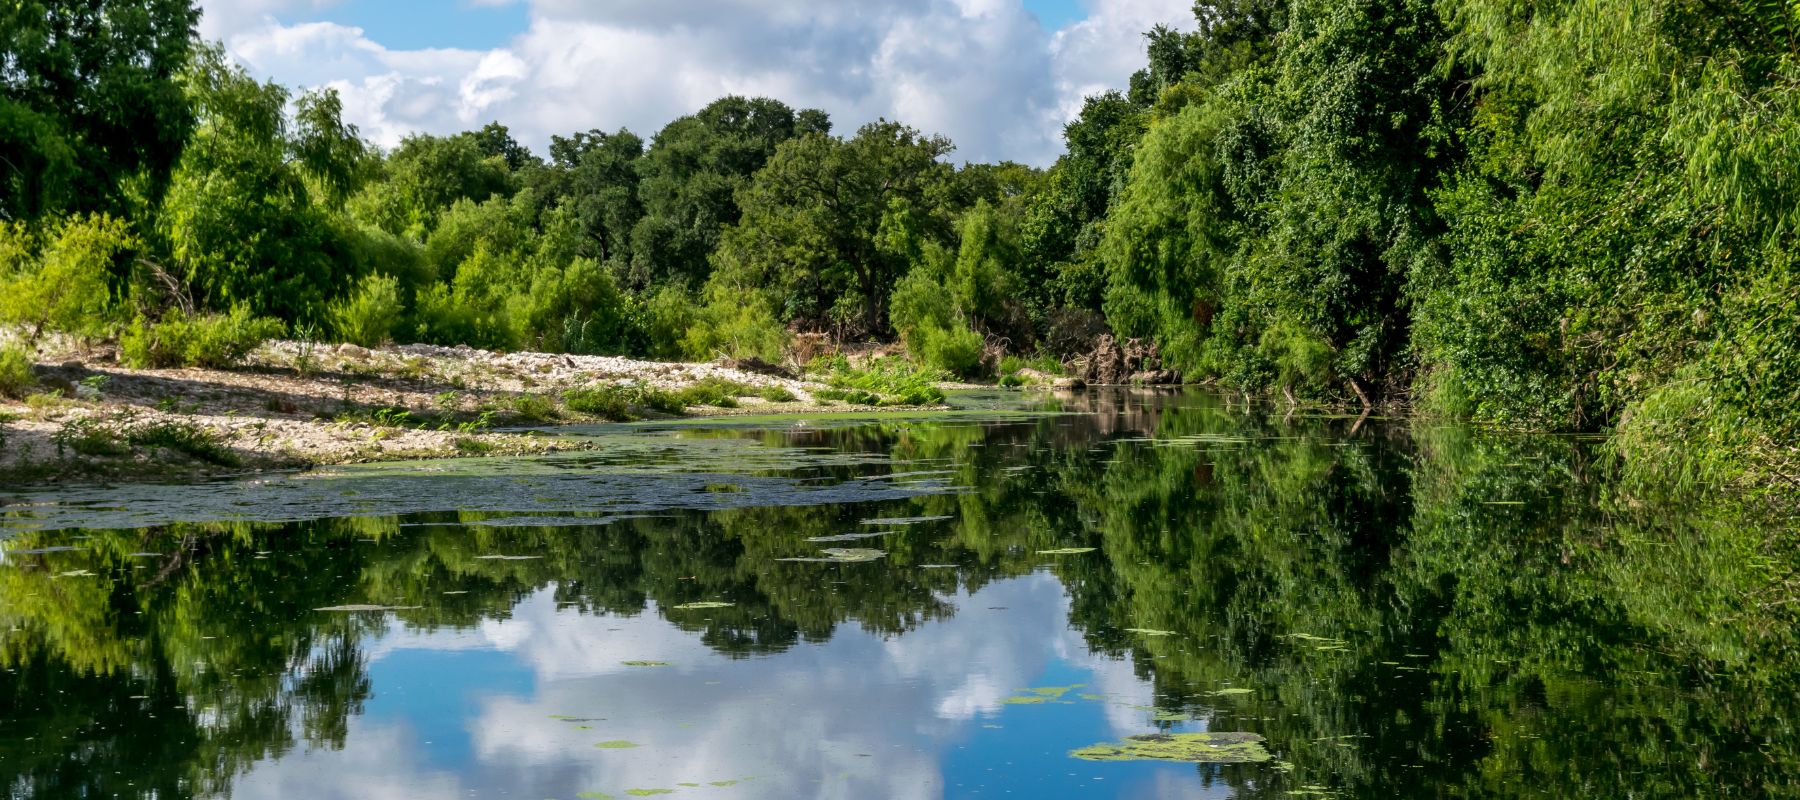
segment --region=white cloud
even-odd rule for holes
[[[1090,17],[1059,31],[1046,31],[1018,0],[806,0],[609,0],[529,0],[530,27],[494,51],[389,49],[358,28],[330,23],[283,24],[282,15],[319,12],[340,0],[206,0],[202,34],[223,39],[229,51],[256,73],[299,88],[333,86],[344,95],[348,117],[379,143],[390,146],[412,130],[449,134],[500,119],[524,142],[541,149],[552,135],[590,129],[628,127],[645,135],[725,94],[763,95],[831,112],[840,133],[882,116],[950,137],[967,160],[1013,159],[1045,165],[1061,151],[1060,128],[1079,108],[1083,95],[1121,85],[1142,63],[1142,33],[1156,23],[1191,25],[1191,0],[1090,0]],[[465,0],[475,5],[503,5],[507,0]]]

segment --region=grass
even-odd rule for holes
[[[797,399],[796,395],[784,386],[772,385],[763,388],[758,392],[758,396],[765,401],[777,403],[793,402]]]
[[[221,437],[209,429],[194,422],[174,420],[162,420],[134,426],[135,417],[127,412],[103,416],[88,416],[66,422],[51,438],[61,454],[67,449],[89,457],[119,457],[130,455],[134,448],[172,451],[215,465],[234,466],[240,463],[237,455],[224,445]]]
[[[1054,376],[1065,375],[1062,363],[1053,356],[1046,354],[1030,358],[1018,356],[1005,356],[1000,360],[998,368],[999,378],[998,383],[1001,387],[1014,388],[1029,385],[1032,381],[1019,373],[1028,369]]]
[[[919,365],[901,358],[887,357],[872,359],[859,366],[852,366],[842,355],[816,360],[809,370],[815,378],[827,384],[829,388],[813,393],[817,398],[874,406],[926,406],[943,404],[945,396],[936,384],[947,376],[940,371]]]
[[[32,358],[23,348],[12,346],[0,348],[0,397],[15,399],[24,399],[37,387],[38,383],[33,367]]]

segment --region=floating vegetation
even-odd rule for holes
[[[853,563],[870,562],[883,558],[887,555],[886,551],[864,548],[829,548],[822,551],[825,557],[801,558],[788,558],[776,559],[781,562],[814,563]]]
[[[314,611],[355,613],[364,612],[384,612],[421,609],[421,606],[397,606],[362,604],[350,604],[344,605],[318,608]]]
[[[1263,736],[1251,733],[1162,733],[1127,737],[1123,742],[1098,744],[1072,751],[1068,754],[1074,758],[1093,761],[1121,761],[1152,760],[1218,764],[1257,763],[1269,761],[1272,757],[1265,746]]]
[[[630,667],[669,667],[674,665],[670,662],[646,660],[629,660],[620,662],[622,665]]]
[[[1227,696],[1238,696],[1254,694],[1256,690],[1240,687],[1230,687],[1211,692],[1210,696],[1220,697]]]
[[[1038,687],[1022,689],[1016,696],[1006,698],[1003,703],[1016,705],[1033,704],[1038,704],[1061,701],[1064,696],[1075,689],[1084,688],[1086,684],[1078,684],[1069,686],[1055,687]]]
[[[812,537],[806,539],[807,542],[818,543],[848,542],[893,535],[896,531],[881,531],[865,533],[850,533],[837,535]]]
[[[1096,548],[1088,547],[1071,547],[1065,548],[1036,551],[1040,555],[1075,555],[1095,552]]]
[[[1139,628],[1128,628],[1124,631],[1151,637],[1163,637],[1177,635],[1174,631]]]
[[[697,610],[718,609],[734,607],[735,603],[718,601],[698,601],[672,606],[672,610]]]
[[[582,792],[575,795],[582,800],[614,800],[613,796],[604,793],[596,792]]]
[[[864,519],[860,524],[868,526],[905,526],[937,521],[950,520],[953,516],[924,516]]]
[[[644,797],[662,795],[673,794],[676,790],[663,788],[655,788],[647,789],[635,788],[624,791],[626,795],[634,797]]]
[[[0,551],[9,556],[26,555],[36,555],[65,552],[71,552],[80,550],[81,548],[70,546],[43,547],[45,548],[12,550]]]
[[[542,556],[491,555],[476,556],[474,560],[503,561],[521,561],[542,560]]]
[[[627,740],[611,740],[597,743],[594,746],[599,749],[631,749],[641,747],[637,743]]]

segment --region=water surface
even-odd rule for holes
[[[196,485],[0,491],[0,791],[12,797],[787,798],[1609,797],[1778,796],[1797,792],[1793,564],[1766,543],[1780,527],[1611,485],[1594,442],[1268,412],[1201,395],[1114,393],[1059,399],[966,395],[958,413],[593,427],[600,451],[532,459],[378,466]],[[1073,751],[1135,735],[1211,731],[1264,736],[1268,761],[1223,764],[1082,761]]]

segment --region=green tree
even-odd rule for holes
[[[908,265],[906,255],[883,248],[879,233],[896,213],[908,217],[906,225],[928,238],[947,239],[946,207],[949,167],[940,160],[953,149],[948,139],[925,135],[898,123],[882,121],[868,124],[848,141],[813,133],[783,144],[765,168],[737,195],[744,219],[728,228],[715,258],[720,273],[714,277],[741,288],[752,287],[769,291],[783,317],[816,327],[835,323],[847,333],[879,335],[887,329],[887,294]]]
[[[177,77],[189,60],[200,11],[191,0],[22,0],[0,7],[0,121],[0,220],[31,219],[56,210],[97,211],[123,216],[157,201],[193,127],[193,113]]]

